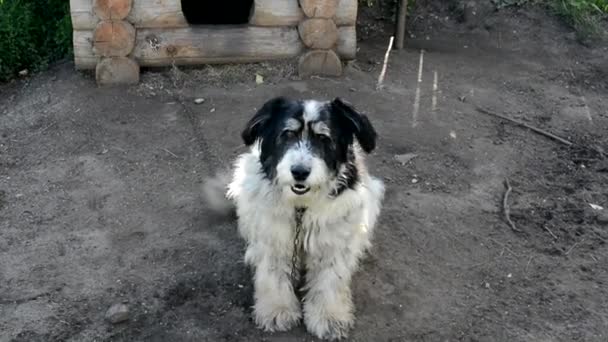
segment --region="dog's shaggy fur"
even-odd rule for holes
[[[302,316],[309,332],[322,339],[338,339],[346,336],[354,321],[354,310],[350,288],[351,278],[363,253],[370,247],[370,239],[384,196],[384,184],[379,180],[369,175],[364,163],[362,152],[370,153],[375,147],[376,133],[367,117],[339,99],[327,102],[296,101],[280,97],[268,101],[247,124],[242,134],[243,141],[250,147],[250,151],[240,155],[236,163],[225,195],[236,207],[239,231],[247,243],[244,261],[254,269],[254,316],[256,324],[267,331],[284,331],[300,323]],[[300,228],[301,256],[305,277],[302,288],[297,289],[291,278],[296,228]],[[228,207],[212,195],[212,190],[222,188],[209,182],[206,190],[210,205],[219,210]],[[303,290],[303,307],[296,294],[298,289]],[[302,216],[296,219],[298,209]]]

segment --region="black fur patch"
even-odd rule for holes
[[[357,167],[355,163],[355,156],[353,151],[351,147],[348,154],[347,162],[343,164],[343,170],[339,174],[337,178],[337,186],[331,194],[331,196],[336,197],[343,193],[347,189],[353,189],[359,180],[359,175]]]
[[[290,100],[283,97],[279,97],[266,102],[263,106],[248,123],[242,133],[242,138],[246,145],[251,145],[257,141],[261,142],[261,151],[260,160],[266,177],[272,181],[276,176],[276,168],[285,153],[295,144],[306,142],[310,147],[312,153],[324,161],[328,169],[333,172],[338,184],[331,195],[338,196],[346,190],[355,186],[359,180],[359,173],[357,169],[353,147],[355,137],[364,151],[369,153],[375,148],[376,132],[367,117],[356,112],[353,107],[338,99],[324,105],[319,108],[318,118],[313,122],[304,123],[304,102]],[[329,136],[315,133],[312,127],[315,122],[322,122],[329,127]],[[289,119],[297,120],[300,124],[299,130],[295,131],[286,130],[286,124]]]

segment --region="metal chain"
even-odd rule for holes
[[[300,238],[302,227],[302,220],[306,209],[304,208],[295,208],[295,227],[293,248],[292,255],[292,261],[290,277],[293,285],[295,287],[299,277],[300,268],[301,264],[300,256],[301,248]]]

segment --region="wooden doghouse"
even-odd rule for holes
[[[70,0],[72,22],[74,31],[73,39],[75,64],[78,69],[95,69],[99,84],[138,83],[140,67],[255,62],[299,57],[299,71],[302,76],[313,75],[339,76],[342,72],[342,60],[354,59],[356,52],[356,34],[357,0]]]

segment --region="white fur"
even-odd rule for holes
[[[227,197],[235,202],[237,211],[239,232],[247,243],[245,262],[254,268],[254,314],[255,322],[262,328],[269,331],[283,331],[297,325],[302,317],[309,332],[323,339],[344,338],[354,322],[354,310],[350,288],[351,278],[364,252],[368,248],[384,194],[384,186],[381,181],[369,175],[363,165],[362,157],[358,155],[360,181],[354,189],[348,189],[338,196],[329,196],[336,180],[326,178],[325,164],[321,161],[305,160],[311,155],[304,150],[295,149],[292,156],[288,151],[284,157],[285,166],[277,165],[278,185],[265,178],[259,158],[259,144],[254,144],[249,152],[242,154],[236,162],[232,180],[228,186]],[[290,277],[295,227],[295,207],[307,207],[302,222],[302,243],[305,254],[304,261],[307,272],[303,310],[291,284]],[[289,167],[294,161],[316,163],[307,183],[311,184],[311,190],[302,196],[295,195],[289,188]],[[318,176],[313,175],[317,168],[321,168]]]
[[[301,125],[300,121],[299,121],[295,119],[291,118],[287,120],[285,125],[285,129],[296,131],[296,130],[300,129]]]
[[[291,172],[292,166],[299,165],[304,166],[312,171],[304,183],[313,188],[318,188],[328,182],[329,176],[329,171],[324,161],[312,154],[310,145],[307,140],[303,140],[293,145],[284,155],[281,160],[277,165],[276,169],[277,173],[277,181],[279,186],[291,187],[295,181]]]
[[[306,122],[314,121],[318,119],[319,115],[319,109],[327,102],[323,102],[315,100],[306,100],[304,103],[304,110],[303,117]]]

